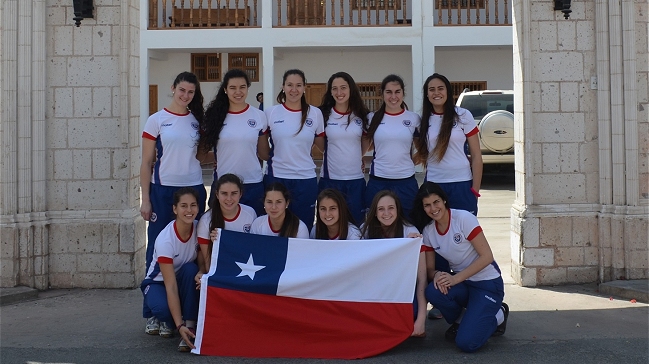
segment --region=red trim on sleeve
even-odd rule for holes
[[[160,256],[159,258],[158,256],[158,263],[165,264],[173,264],[173,260],[172,258]]]
[[[212,242],[208,239],[200,237],[198,237],[198,244],[201,245],[210,245],[208,244]]]
[[[468,236],[467,239],[469,241],[473,240],[477,235],[483,231],[481,227],[479,226],[478,226],[474,228]]]
[[[433,248],[422,244],[420,250],[420,252],[433,251],[435,250]]]
[[[325,136],[325,132],[323,132],[319,134],[314,135],[317,137],[324,137]]]
[[[243,110],[235,112],[229,111],[228,110],[228,114],[241,114],[247,111],[250,107],[250,106],[248,103],[245,108]]]
[[[142,134],[142,138],[150,139],[151,140],[155,141],[157,138],[146,132],[143,132]]]
[[[470,137],[479,133],[479,129],[476,127],[470,131],[470,132],[466,134],[465,133],[466,137]]]

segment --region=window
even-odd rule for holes
[[[259,82],[259,54],[253,53],[230,53],[228,56],[228,69],[238,68],[246,72],[249,78],[250,82]]]
[[[216,82],[221,81],[221,53],[216,53],[212,54],[191,54],[191,70],[197,77],[199,81]]]
[[[381,83],[357,83],[362,99],[366,106],[370,111],[376,111],[380,106],[383,100],[381,93]]]
[[[352,3],[352,9],[355,10],[361,9],[361,10],[365,9],[376,10],[376,9],[381,10],[387,8],[389,10],[395,9],[400,10],[401,8],[401,0],[354,0]]]
[[[468,7],[471,8],[485,8],[485,0],[459,0],[460,8],[464,9]],[[458,6],[458,0],[435,0],[436,8],[438,7],[456,9]]]
[[[458,82],[451,82],[452,89],[452,93],[454,100],[457,100],[458,96],[462,93],[464,89],[468,89],[470,91],[479,91],[487,89],[487,81],[460,81]]]

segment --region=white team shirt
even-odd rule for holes
[[[145,280],[150,279],[154,281],[163,281],[163,277],[160,271],[159,263],[166,263],[173,264],[175,273],[186,263],[194,261],[197,256],[197,222],[193,221],[192,231],[190,236],[185,242],[179,237],[176,229],[175,220],[173,220],[162,230],[156,239],[155,243],[152,263],[149,265]]]
[[[361,170],[362,162],[362,154],[361,139],[364,132],[361,119],[354,115],[338,113],[333,107],[330,116],[326,122],[325,131],[325,148],[323,164],[320,173],[320,177],[338,180],[350,180],[363,178],[365,173]]]
[[[199,123],[190,112],[184,115],[176,114],[164,109],[155,113],[148,118],[141,137],[156,141],[157,156],[152,175],[151,182],[160,185],[180,187],[187,186],[193,186],[203,184],[202,172],[200,164],[196,157],[199,134]]]
[[[415,167],[413,162],[411,153],[413,140],[420,125],[420,118],[417,114],[407,110],[403,110],[400,114],[390,114],[386,112],[381,122],[374,135],[373,141],[374,145],[374,157],[371,165],[370,174],[381,178],[398,179],[411,177],[415,172]],[[367,116],[371,120],[373,113]]]
[[[469,110],[459,107],[455,107],[459,117],[452,129],[448,147],[446,153],[440,162],[430,155],[426,167],[427,171],[426,179],[433,182],[442,183],[470,181],[472,178],[471,166],[465,152],[464,146],[467,138],[478,133],[479,131],[472,115]],[[428,150],[432,151],[437,143],[438,134],[441,127],[443,114],[433,114],[429,118],[429,126],[427,138]]]
[[[263,176],[262,169],[258,160],[257,151],[258,138],[266,132],[268,126],[265,114],[261,111],[249,105],[245,109],[238,113],[229,112],[226,117],[215,150],[215,158],[217,167],[215,172],[214,179],[217,180],[219,176],[229,173],[239,176],[245,184],[262,182]]]
[[[361,238],[361,233],[358,227],[351,223],[348,223],[348,232],[347,237],[343,240],[360,240]],[[314,225],[311,231],[310,235],[310,239],[316,239],[316,226]],[[336,236],[334,239],[329,239],[332,240],[340,240],[340,236]]]
[[[287,179],[307,179],[316,178],[315,165],[311,156],[311,150],[315,136],[323,136],[324,130],[324,125],[322,113],[317,107],[310,106],[304,126],[300,133],[296,135],[300,127],[301,111],[290,110],[282,104],[270,107],[264,111],[267,117],[270,135],[271,151],[266,173],[275,177]]]
[[[479,255],[473,246],[470,241],[483,230],[480,226],[476,217],[467,211],[461,210],[449,209],[449,215],[450,223],[447,231],[442,232],[437,229],[437,225],[434,220],[426,226],[423,231],[423,244],[433,248],[435,252],[445,258],[449,263],[451,269],[455,272],[460,272],[465,269],[472,263],[479,258]],[[502,274],[496,269],[495,261],[488,265],[479,272],[468,278],[468,280],[475,281],[489,280],[497,278]]]
[[[274,231],[270,224],[269,215],[262,215],[254,220],[251,227],[250,233],[254,234],[270,236],[279,236],[279,231]],[[309,232],[307,226],[300,220],[298,230],[296,238],[307,239],[309,238]]]
[[[224,219],[225,224],[224,229],[226,230],[246,233],[250,233],[252,223],[257,217],[255,210],[251,207],[243,204],[239,204],[239,211],[235,217],[232,220]],[[199,244],[209,244],[211,241],[210,236],[210,229],[209,229],[212,216],[212,210],[207,210],[198,222],[197,231]]]
[[[403,228],[403,237],[406,238],[410,233],[418,234],[420,233],[416,227],[411,225],[405,225],[404,223]],[[367,231],[364,236],[361,238],[365,239],[369,239],[368,236]],[[364,227],[365,224],[362,224],[360,228],[361,232]]]

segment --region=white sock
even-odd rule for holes
[[[502,306],[498,311],[495,316],[497,321],[497,325],[501,325],[504,321],[504,314]]]
[[[461,313],[459,317],[455,320],[455,323],[460,324],[464,315],[466,311],[466,308],[463,308]]]
[[[196,321],[192,320],[186,320],[185,323],[188,328],[194,328],[195,330],[196,326]]]

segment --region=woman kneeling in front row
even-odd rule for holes
[[[413,216],[417,225],[423,223],[423,243],[432,249],[426,257],[429,284],[425,291],[426,299],[440,311],[450,326],[445,335],[447,340],[454,341],[462,351],[473,352],[482,347],[490,337],[504,334],[509,309],[506,303],[502,302],[504,295],[504,286],[499,267],[496,263],[489,245],[475,216],[464,210],[449,209],[445,192],[434,182],[426,182],[420,187],[414,203]],[[434,254],[439,254],[449,262],[452,273],[435,270]]]
[[[195,336],[194,332],[198,315],[199,296],[194,279],[199,269],[195,261],[197,257],[197,248],[196,217],[198,213],[198,194],[192,187],[184,187],[175,192],[173,198],[173,209],[176,219],[171,222],[161,231],[156,240],[153,254],[153,258],[141,287],[144,297],[144,305],[160,322],[160,336],[167,337],[173,337],[173,326],[177,329],[182,338],[178,347],[178,351],[188,351],[194,347],[191,341]]]

